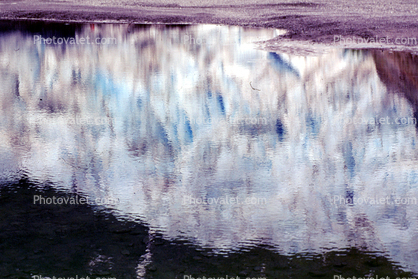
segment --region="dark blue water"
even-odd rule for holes
[[[195,26],[75,25],[2,22],[0,37],[0,157],[1,244],[4,278],[28,278],[32,276],[115,276],[119,278],[176,278],[222,276],[251,276],[259,278],[292,278],[370,276],[411,276],[418,273],[418,239],[417,196],[418,191],[417,115],[418,61],[415,55],[376,50],[364,51],[335,49],[316,56],[302,56],[258,50],[256,42],[282,35],[282,30],[202,25]]]

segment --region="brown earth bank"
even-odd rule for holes
[[[414,110],[414,117],[418,120],[418,55],[414,55],[406,52],[390,52],[386,50],[384,51],[372,51],[372,55],[375,62],[377,72],[381,81],[385,84],[390,93],[400,94],[406,98],[412,105]]]
[[[285,29],[289,32],[283,37],[288,39],[327,43],[333,42],[334,36],[353,36],[368,38],[375,36],[384,37],[418,37],[418,6],[415,0],[352,0],[348,1],[336,0],[295,1],[285,0],[274,1],[270,0],[257,0],[227,1],[211,0],[201,1],[179,0],[146,0],[142,1],[128,0],[92,0],[88,1],[74,0],[59,1],[43,0],[6,0],[0,2],[0,19],[25,19],[66,22],[102,22],[125,23],[155,23],[174,24],[203,23],[275,28]]]

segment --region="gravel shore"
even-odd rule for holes
[[[175,24],[204,23],[287,29],[287,34],[282,38],[294,40],[328,44],[334,41],[335,36],[353,36],[363,38],[380,37],[403,38],[418,37],[418,6],[415,0],[352,0],[348,1],[336,0],[317,0],[313,2],[258,0],[227,1],[153,0],[136,1],[132,0],[92,0],[88,1],[74,0],[59,1],[41,0],[7,0],[0,3],[0,19],[25,19],[66,22],[152,23]]]

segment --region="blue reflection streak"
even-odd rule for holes
[[[280,72],[288,72],[293,74],[297,76],[297,77],[301,77],[300,76],[299,72],[295,69],[288,63],[282,59],[280,55],[276,53],[270,52],[268,56],[268,59],[273,63],[271,63],[274,69],[278,70]]]
[[[225,107],[222,95],[219,93],[217,96],[217,100],[221,111],[224,116],[225,116]]]

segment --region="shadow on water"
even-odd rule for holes
[[[34,204],[34,196],[65,198],[82,198],[81,196],[65,194],[54,190],[50,185],[46,185],[40,189],[38,183],[33,183],[26,179],[21,179],[18,183],[3,185],[0,191],[0,208],[1,215],[0,220],[1,270],[2,278],[26,278],[30,275],[57,276],[84,276],[88,275],[95,276],[115,275],[119,278],[134,278],[137,262],[140,256],[145,253],[146,247],[144,239],[148,234],[147,228],[140,224],[132,222],[118,220],[111,214],[88,205],[74,204],[63,205],[51,204]]]
[[[50,37],[54,36],[59,37],[75,37],[76,33],[80,31],[86,25],[74,23],[70,24],[66,24],[50,22],[34,21],[10,21],[0,20],[0,34],[5,34],[15,32],[18,30],[23,34],[28,35],[40,35],[43,37]]]
[[[328,251],[322,254],[310,253],[300,253],[286,256],[272,251],[270,246],[254,244],[251,248],[222,255],[216,254],[209,249],[202,249],[186,241],[167,241],[157,232],[152,232],[143,224],[118,218],[111,212],[94,206],[80,204],[83,196],[56,191],[53,184],[40,185],[24,178],[19,181],[1,186],[0,191],[0,268],[1,278],[16,278],[59,277],[91,276],[91,278],[183,278],[187,275],[195,277],[208,276],[218,277],[233,276],[264,278],[330,278],[337,274],[345,274],[358,277],[367,274],[385,275],[391,278],[400,277],[412,277],[411,273],[403,272],[401,268],[383,256],[378,256],[373,252],[360,250],[356,248]],[[40,196],[44,198],[76,199],[75,204],[65,205],[35,203],[34,198]]]

